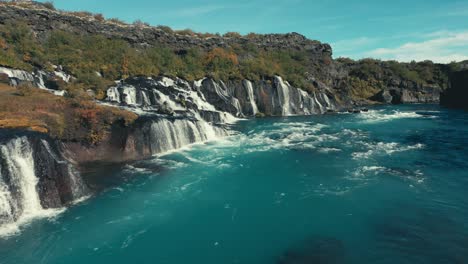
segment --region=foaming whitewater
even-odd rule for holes
[[[175,120],[161,119],[157,121],[154,121],[151,125],[150,141],[152,153],[157,154],[166,153],[170,151],[179,149],[188,145],[195,143],[199,143],[217,139],[217,138],[228,135],[225,129],[213,126],[204,121],[198,120],[177,119]]]
[[[398,263],[459,263],[468,258],[466,247],[468,243],[468,206],[466,202],[468,152],[465,147],[468,142],[468,126],[466,113],[442,109],[435,106],[412,105],[381,107],[382,113],[439,110],[444,118],[401,118],[375,123],[364,122],[358,114],[353,114],[257,119],[241,121],[231,127],[238,133],[206,144],[194,144],[189,148],[129,164],[120,170],[105,170],[98,176],[104,179],[125,176],[121,184],[108,189],[95,198],[68,210],[53,222],[48,221],[34,222],[13,238],[1,240],[0,253],[2,264],[31,263],[128,263],[137,261],[143,263],[254,263],[262,264],[281,263],[381,263],[383,259]],[[156,134],[164,131],[172,136],[162,143],[167,149],[204,138],[194,119],[190,125],[166,119],[154,125]],[[365,153],[375,150],[368,158],[353,158],[354,153]]]
[[[368,112],[364,112],[359,116],[364,122],[373,123],[385,122],[397,119],[403,119],[426,118],[436,118],[436,116],[430,115],[425,115],[418,113],[414,111],[403,111],[395,110],[391,111],[379,110],[371,110]]]
[[[19,137],[11,140],[5,144],[0,145],[0,153],[3,160],[3,166],[0,170],[0,236],[5,236],[13,234],[19,231],[20,226],[38,217],[47,217],[54,216],[62,210],[46,210],[42,207],[37,189],[38,179],[35,174],[33,152],[30,143],[26,137]]]
[[[425,147],[424,144],[419,143],[412,145],[402,145],[398,143],[394,142],[384,143],[385,142],[371,143],[364,142],[362,143],[368,150],[364,152],[354,152],[352,155],[354,159],[366,159],[370,158],[375,155],[391,155],[398,152],[402,152],[412,150],[421,149]]]

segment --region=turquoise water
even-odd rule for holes
[[[238,122],[233,128],[237,133],[229,138],[193,147],[177,153],[120,167],[113,165],[101,166],[100,170],[90,168],[87,178],[96,189],[107,187],[103,192],[69,209],[54,219],[38,220],[23,228],[20,234],[0,240],[0,263],[261,263],[468,263],[468,114],[432,106],[414,105],[377,108],[362,114],[342,114],[306,117],[270,118]]]

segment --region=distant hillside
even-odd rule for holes
[[[70,12],[58,11],[50,4],[29,3],[23,4],[1,3],[0,8],[0,65],[15,68],[30,70],[37,68],[50,70],[55,65],[60,65],[67,72],[76,77],[74,82],[60,87],[73,93],[77,90],[94,90],[97,98],[102,99],[108,86],[116,80],[133,76],[159,76],[179,77],[190,81],[207,77],[211,77],[217,80],[269,80],[275,75],[280,75],[293,85],[309,92],[326,89],[333,93],[344,104],[360,104],[375,101],[389,103],[420,102],[438,102],[440,93],[448,87],[448,75],[462,66],[458,64],[443,65],[430,62],[410,63],[387,62],[370,59],[355,61],[348,59],[333,60],[331,45],[308,39],[298,33],[261,35],[252,33],[245,36],[232,32],[224,35],[196,33],[190,30],[175,31],[165,26],[152,27],[140,20],[130,25],[115,19],[105,19],[103,15],[86,12]]]

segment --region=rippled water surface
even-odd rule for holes
[[[282,263],[468,263],[468,113],[440,109],[436,106],[415,105],[377,108],[362,114],[342,114],[306,117],[272,118],[242,121],[234,126],[235,134],[223,140],[195,146],[187,150],[121,167],[107,165],[98,170],[90,168],[89,179],[94,188],[114,186],[53,218],[35,221],[22,229],[20,234],[0,239],[0,263]]]

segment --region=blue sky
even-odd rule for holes
[[[230,31],[235,31],[245,34],[250,32],[265,33],[274,33],[297,32],[306,36],[332,45],[335,58],[343,56],[358,59],[368,57],[405,61],[430,59],[437,62],[468,60],[468,0],[351,0],[249,0],[227,1],[203,0],[174,0],[170,1],[146,0],[54,0],[56,8],[75,11],[82,10],[103,13],[107,18],[116,17],[128,22],[140,19],[153,25],[167,25],[177,29],[189,28],[201,32],[224,33]]]

